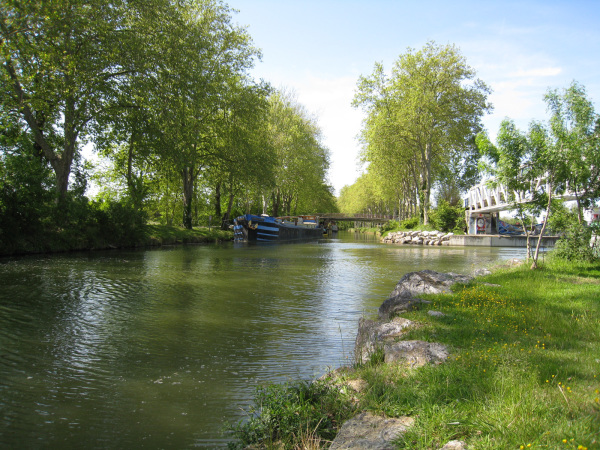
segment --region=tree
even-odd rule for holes
[[[329,165],[329,151],[321,144],[321,133],[315,120],[311,118],[303,107],[295,101],[292,94],[277,92],[270,96],[271,105],[268,132],[270,144],[274,149],[276,156],[276,169],[274,179],[274,188],[271,192],[272,215],[277,216],[283,214],[297,214],[300,200],[312,197],[315,192],[331,192],[325,186],[325,179]],[[309,213],[315,211],[303,211]]]
[[[478,148],[493,164],[486,169],[496,178],[489,183],[507,186],[514,208],[521,217],[526,212],[535,217],[545,210],[545,219],[540,231],[531,268],[536,268],[541,240],[557,204],[554,198],[566,193],[575,193],[579,220],[581,224],[582,208],[592,206],[600,197],[600,120],[591,103],[586,97],[584,88],[575,82],[561,94],[555,90],[549,91],[545,97],[551,115],[548,128],[538,121],[532,121],[527,135],[519,131],[511,120],[503,120],[497,140],[497,146],[492,145],[485,134],[480,134],[477,139]],[[528,258],[530,253],[529,234],[527,227],[523,226],[527,238]],[[529,199],[524,198],[529,192]]]
[[[231,11],[227,6],[219,2],[208,0],[191,0],[180,4],[178,19],[169,25],[168,32],[162,37],[165,41],[162,62],[155,75],[158,88],[153,99],[152,114],[160,129],[159,155],[163,163],[171,164],[181,177],[183,192],[183,223],[186,228],[192,228],[192,206],[196,181],[203,171],[225,158],[223,152],[224,146],[220,144],[222,122],[226,116],[223,112],[229,109],[227,93],[252,65],[258,53],[251,45],[250,37],[245,30],[234,25],[231,21]]]
[[[142,4],[123,1],[106,2],[101,0],[77,1],[56,0],[20,2],[4,0],[0,3],[0,41],[3,84],[11,88],[3,91],[0,100],[3,108],[18,111],[23,124],[31,132],[34,141],[55,173],[55,188],[59,198],[64,198],[68,188],[72,164],[97,115],[104,109],[129,74],[140,69],[133,66],[137,60],[132,53],[143,47],[136,31],[136,17],[146,14],[161,2],[156,0]]]
[[[493,166],[487,166],[487,170],[494,178],[488,182],[493,186],[502,185],[506,188],[509,198],[505,199],[510,203],[520,219],[527,241],[527,258],[533,257],[532,269],[537,267],[540,245],[552,212],[552,200],[559,187],[563,170],[557,148],[546,128],[540,122],[531,122],[528,134],[523,133],[518,129],[513,121],[503,120],[497,139],[497,146],[493,145],[484,133],[478,135],[477,142],[480,152],[492,162]],[[530,237],[533,231],[526,226],[526,213],[534,218],[540,215],[541,211],[545,209],[545,218],[539,233],[535,252],[531,256]]]
[[[545,95],[545,100],[551,113],[550,124],[550,129],[562,163],[562,188],[573,192],[577,200],[579,223],[582,223],[582,209],[592,207],[600,197],[600,117],[595,111],[592,103],[586,96],[585,88],[574,81],[570,86],[561,93],[557,90],[551,90]]]
[[[269,141],[267,132],[270,106],[268,99],[270,87],[264,84],[255,85],[243,79],[239,79],[237,83],[231,85],[229,90],[226,94],[227,101],[221,112],[223,117],[220,123],[219,142],[221,158],[218,162],[208,169],[208,176],[213,179],[215,199],[215,216],[220,218],[222,228],[226,230],[229,225],[232,210],[236,196],[245,189],[254,186],[271,187],[274,176],[276,158],[274,150]],[[223,214],[221,208],[221,196],[222,188],[226,188],[228,192],[228,198],[226,210]]]
[[[441,167],[447,164],[451,155],[461,155],[467,152],[472,138],[481,129],[480,118],[491,107],[486,101],[490,89],[480,80],[475,78],[475,73],[454,45],[439,46],[430,41],[422,50],[416,51],[410,49],[397,60],[388,79],[381,64],[377,64],[371,77],[359,77],[358,91],[353,102],[355,107],[362,106],[368,114],[363,130],[363,138],[365,145],[362,156],[365,161],[385,168],[410,162],[413,182],[419,196],[419,205],[424,223],[428,223],[428,213],[432,188],[439,176]]]

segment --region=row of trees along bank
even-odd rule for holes
[[[245,29],[232,22],[232,10],[219,0],[147,0],[142,2],[90,0],[67,1],[63,0],[19,2],[0,0],[0,127],[0,205],[2,218],[0,240],[25,232],[49,232],[52,228],[71,229],[95,214],[113,221],[115,208],[143,222],[147,217],[170,224],[183,223],[187,229],[213,215],[216,222],[241,212],[299,213],[334,208],[332,189],[324,181],[329,162],[316,122],[289,94],[273,90],[266,82],[253,80],[248,72],[260,55]],[[101,162],[95,169],[81,154],[87,143],[96,150]],[[95,203],[84,198],[86,184],[94,178],[100,191]]]
[[[343,212],[353,213],[366,212],[392,214],[402,219],[418,214],[426,225],[429,221],[428,212],[430,208],[432,191],[436,187],[442,198],[456,202],[460,199],[460,193],[477,179],[477,167],[478,153],[474,137],[482,129],[481,116],[492,107],[487,101],[489,89],[479,78],[454,45],[439,46],[430,41],[422,50],[410,50],[399,57],[388,76],[381,63],[376,64],[372,75],[360,77],[353,105],[364,109],[367,115],[361,135],[363,145],[361,159],[368,166],[366,173],[352,186],[346,187],[341,191],[340,206]]]
[[[461,207],[461,195],[487,175],[494,177],[490,184],[499,183],[507,187],[508,194],[521,223],[527,223],[527,217],[546,217],[542,234],[554,211],[561,208],[555,198],[567,191],[575,196],[577,214],[582,225],[582,210],[596,204],[600,198],[600,119],[582,86],[575,82],[563,91],[550,90],[545,97],[550,115],[549,123],[533,120],[527,133],[518,130],[513,121],[507,119],[501,125],[496,144],[491,143],[481,125],[481,117],[492,108],[487,99],[490,90],[475,74],[457,48],[452,45],[439,46],[431,42],[419,51],[410,49],[397,60],[389,74],[377,63],[371,76],[359,78],[354,105],[363,108],[367,114],[362,130],[362,160],[367,170],[354,184],[343,188],[338,203],[341,211],[350,214],[366,213],[389,214],[402,219],[417,217],[426,226],[430,221],[432,191],[437,192],[437,202],[445,211],[449,207]],[[515,191],[532,193],[533,201],[527,204],[517,203],[514,195]],[[541,177],[546,181],[543,187],[534,187]],[[535,268],[539,245],[533,256]]]

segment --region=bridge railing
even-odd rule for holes
[[[321,214],[314,214],[323,219],[342,220],[354,220],[358,221],[381,220],[390,220],[394,219],[394,215],[374,214],[354,214],[354,215],[338,213],[319,213]]]
[[[477,184],[470,189],[465,200],[465,208],[470,211],[475,212],[495,212],[513,209],[514,203],[526,203],[532,201],[533,193],[542,190],[548,191],[550,187],[547,182],[547,177],[540,177],[533,181],[527,191],[511,191],[503,185],[489,186],[490,180]],[[575,195],[567,189],[567,191],[562,193],[554,193],[554,198],[561,198],[565,200],[571,200],[575,199]]]

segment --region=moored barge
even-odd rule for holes
[[[282,217],[260,216],[249,214],[237,217],[234,221],[234,241],[239,242],[257,242],[280,241],[303,240],[322,238],[324,229],[319,225],[318,217],[312,216],[292,216]]]

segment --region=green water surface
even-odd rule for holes
[[[237,246],[233,244],[182,246],[155,250],[99,252],[22,258],[0,261],[0,448],[161,448],[218,447],[228,442],[222,433],[224,421],[240,421],[257,385],[299,378],[310,379],[322,375],[328,369],[350,364],[357,324],[360,316],[373,316],[404,272],[425,269],[466,273],[506,258],[523,257],[522,249],[393,246],[343,233],[339,238],[295,244]]]

